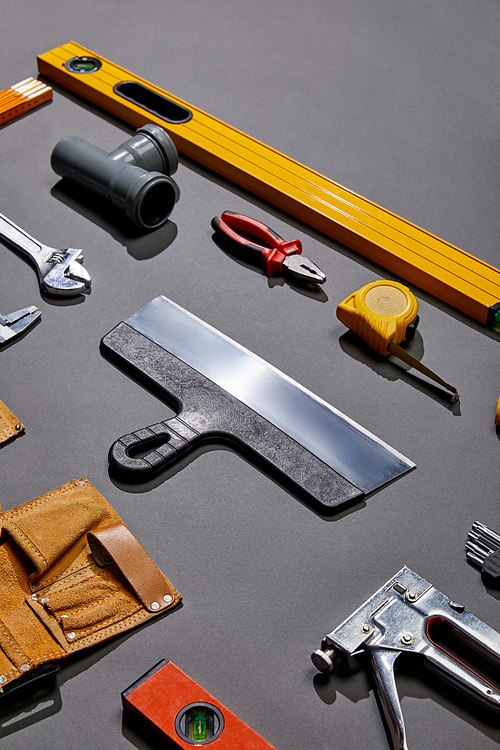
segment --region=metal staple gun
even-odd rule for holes
[[[314,652],[311,658],[318,670],[328,674],[343,660],[363,654],[369,656],[374,674],[376,688],[395,750],[408,750],[404,721],[395,680],[395,667],[398,657],[405,653],[417,655],[443,678],[490,708],[500,709],[500,690],[439,645],[431,638],[433,626],[447,626],[462,641],[492,661],[496,666],[500,666],[500,634],[471,614],[461,605],[451,600],[407,567],[403,568],[341,624],[324,638],[320,649]]]

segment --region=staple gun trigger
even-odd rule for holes
[[[42,244],[0,213],[0,237],[32,260],[35,266],[40,285],[43,291],[50,294],[60,296],[69,296],[89,292],[91,284],[91,277],[83,266],[83,250],[70,248],[66,249],[55,249]]]
[[[405,726],[395,678],[396,661],[403,653],[414,654],[424,660],[425,664],[447,681],[454,684],[468,696],[481,702],[490,709],[500,710],[500,689],[448,651],[436,636],[436,631],[445,626],[455,637],[471,646],[471,651],[488,658],[496,668],[500,665],[500,634],[470,613],[461,605],[451,600],[407,567],[403,568],[342,623],[324,638],[321,647],[310,656],[316,668],[326,674],[331,673],[340,662],[364,653],[368,656],[375,679],[375,687],[388,728],[394,750],[408,750]]]

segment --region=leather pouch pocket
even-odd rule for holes
[[[31,598],[32,607],[45,623],[48,618],[53,618],[53,624],[57,623],[64,639],[61,645],[74,644],[105,629],[120,628],[120,623],[144,610],[142,605],[128,589],[127,584],[110,569],[104,569],[92,564],[74,573],[46,588],[39,594]],[[36,602],[38,606],[32,606]]]
[[[2,514],[3,532],[7,532],[32,563],[35,576],[45,574],[53,565],[52,576],[56,577],[70,566],[86,548],[86,533],[104,523],[115,521],[118,517],[112,509],[87,481],[83,479],[74,481],[56,490]]]
[[[174,607],[180,600],[180,594],[157,567],[137,540],[122,523],[118,522],[86,534],[89,545],[88,563],[70,571],[57,580],[53,581],[27,599],[28,604],[66,650],[76,650],[92,643],[104,640],[126,630],[164,610]]]

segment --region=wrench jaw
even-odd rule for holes
[[[69,296],[79,294],[88,294],[91,290],[91,279],[89,274],[83,265],[83,254],[82,250],[69,248],[70,249],[56,251],[52,257],[44,265],[49,267],[49,270],[44,273],[40,268],[39,273],[39,277],[40,283],[45,292],[52,295],[63,296]]]

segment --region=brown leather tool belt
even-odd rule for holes
[[[7,689],[10,683],[47,663],[59,660],[82,649],[98,644],[124,632],[177,605],[181,599],[180,594],[153,562],[110,505],[86,479],[71,481],[55,490],[0,514],[0,690]]]

